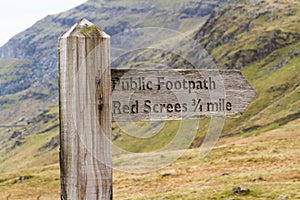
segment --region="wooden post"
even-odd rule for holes
[[[86,19],[82,19],[59,39],[59,68],[60,120],[60,156],[61,178],[61,200],[105,200],[112,199],[112,175],[111,124],[112,120],[111,111],[111,89],[110,54],[110,37]]]

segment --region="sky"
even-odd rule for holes
[[[32,25],[37,21],[41,19],[50,14],[55,14],[70,9],[87,1],[88,0],[0,0],[0,46],[4,45],[8,40],[18,33],[28,28]]]

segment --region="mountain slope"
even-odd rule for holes
[[[259,3],[247,5],[243,4],[231,6],[214,11],[201,30],[195,35],[195,39],[201,43],[203,47],[211,53],[219,64],[227,68],[237,68],[239,69],[252,63],[263,59],[274,51],[299,42],[300,40],[299,10],[298,6],[298,2],[293,3],[291,2],[287,3],[270,1],[260,1]],[[299,55],[295,51],[295,56]]]
[[[67,12],[45,18],[29,29],[14,38],[0,50],[2,58],[0,65],[0,197],[22,199],[46,198],[48,199],[59,198],[58,131],[56,41],[60,33],[67,30],[81,17],[87,17],[110,34],[115,34],[128,29],[146,26],[158,26],[167,27],[186,32],[203,46],[212,56],[220,68],[240,68],[257,93],[257,97],[242,116],[236,119],[227,119],[220,144],[203,161],[199,161],[199,152],[191,149],[181,158],[163,170],[139,176],[116,172],[114,184],[116,199],[142,199],[146,198],[189,199],[223,199],[229,197],[236,198],[230,191],[239,184],[245,185],[250,188],[250,193],[237,198],[246,199],[276,199],[280,195],[287,195],[293,199],[299,198],[299,161],[298,157],[299,149],[300,87],[300,38],[300,10],[299,1],[260,1],[254,4],[240,3],[232,5],[225,4],[217,6],[217,2],[211,3],[200,3],[196,1],[154,1],[151,5],[143,1],[97,1],[93,0]],[[161,130],[148,140],[135,138],[125,133],[115,123],[113,132],[114,144],[132,152],[148,152],[162,148],[175,138],[180,121],[168,121]],[[141,50],[138,56],[143,55],[143,59],[132,54],[123,63],[128,67],[147,66],[149,60],[164,60],[165,64],[178,68],[184,66],[192,67],[175,55],[166,53]],[[209,125],[209,119],[202,119],[198,121],[191,121],[183,129],[188,133],[198,122],[198,134],[192,145],[197,148],[201,143]],[[137,125],[149,125],[149,129],[142,134],[153,135],[154,127],[159,128],[160,124],[149,124],[141,122]],[[186,48],[185,54],[192,56],[195,52]],[[138,163],[137,160],[125,160],[129,163]],[[207,20],[201,27],[204,15]],[[149,185],[150,189],[145,191],[145,184]],[[182,45],[181,41],[176,41],[178,46]],[[230,175],[220,175],[228,171]],[[133,129],[129,124],[126,128]]]
[[[38,134],[41,138],[34,148],[38,156],[39,154],[38,149],[45,145],[46,141],[43,139],[42,135],[47,134],[46,140],[50,142],[54,140],[58,130],[57,126],[58,122],[57,104],[58,100],[57,67],[57,41],[60,35],[80,19],[86,17],[97,25],[104,29],[108,34],[113,35],[126,30],[131,29],[148,26],[162,27],[184,32],[189,32],[200,26],[213,10],[215,8],[222,5],[222,1],[209,2],[200,0],[178,1],[170,0],[162,1],[156,0],[149,3],[145,1],[122,0],[108,1],[97,1],[93,0],[79,6],[66,12],[49,16],[39,21],[34,25],[11,39],[7,44],[0,48],[0,75],[1,79],[0,84],[0,151],[3,159],[0,166],[0,170],[4,171],[8,169],[12,160],[16,159],[22,160],[19,153],[31,147],[27,145],[26,141]]]
[[[163,26],[189,32],[196,30],[191,36],[206,48],[220,67],[241,69],[259,96],[239,119],[228,119],[224,128],[223,135],[244,134],[257,134],[267,130],[274,129],[298,118],[300,109],[299,92],[300,88],[299,61],[299,3],[290,1],[284,2],[263,1],[253,5],[243,3],[232,5],[221,5],[217,8],[217,3],[208,3],[173,1],[155,1],[151,5],[141,1],[127,1],[125,5],[123,1],[91,1],[65,13],[47,17],[25,32],[12,39],[1,51],[1,55],[7,59],[0,64],[1,79],[0,86],[2,92],[1,97],[0,121],[5,125],[13,125],[13,127],[0,128],[1,145],[0,152],[2,156],[0,170],[5,171],[11,168],[15,160],[29,159],[27,163],[20,167],[27,167],[32,165],[39,166],[57,162],[54,151],[57,151],[58,118],[56,101],[57,95],[56,41],[59,33],[68,29],[81,17],[86,16],[112,34],[132,28],[147,26]],[[174,128],[178,127],[178,121],[169,121],[163,130],[147,141],[130,137],[115,126],[113,132],[115,139],[114,143],[134,152],[146,152],[160,148],[169,142],[176,135]],[[150,58],[161,60],[162,56],[169,67],[185,66],[183,61],[172,55],[151,52],[145,55],[146,62]],[[209,119],[202,119],[198,122],[201,128],[193,145],[199,147],[209,124]],[[141,65],[146,63],[132,57],[127,66]],[[46,153],[42,156],[49,156],[49,161],[37,162],[43,150],[43,145]],[[202,17],[209,13],[213,13],[201,28]],[[22,154],[28,150],[35,152],[34,157]],[[193,55],[193,50],[185,53]],[[23,80],[21,88],[18,83]],[[145,135],[153,133],[149,130]],[[32,141],[36,142],[31,147]]]
[[[49,105],[57,101],[57,41],[60,35],[83,17],[87,18],[97,25],[104,29],[108,34],[113,35],[124,31],[130,29],[148,26],[161,27],[177,30],[184,32],[189,31],[195,27],[200,25],[212,11],[216,7],[222,4],[218,1],[212,2],[206,2],[201,0],[193,1],[161,1],[157,0],[152,2],[127,0],[127,1],[97,1],[90,1],[66,12],[55,15],[48,16],[23,32],[15,36],[6,44],[0,48],[0,74],[7,79],[1,79],[0,88],[1,101],[7,103],[0,108],[0,124],[11,124],[12,118],[8,119],[6,107],[18,107],[15,101],[23,101],[22,95],[34,100],[38,99],[37,104],[41,105],[31,109],[36,112],[31,117],[39,113],[38,108],[42,109],[45,105]],[[19,109],[18,117],[12,121],[16,122],[19,118],[26,117],[22,112],[27,112],[27,118],[29,113],[26,110]],[[19,62],[15,67],[10,65],[14,62]],[[6,68],[10,68],[10,72],[6,73]]]
[[[236,133],[254,131],[258,129],[270,128],[274,128],[296,119],[300,117],[300,95],[299,91],[300,79],[300,30],[299,19],[300,15],[299,2],[286,2],[262,1],[253,5],[241,4],[216,10],[211,16],[200,30],[196,33],[194,38],[200,42],[209,52],[214,58],[217,64],[223,68],[234,68],[241,69],[254,88],[257,93],[258,97],[250,106],[242,117],[236,120],[229,120],[225,127],[225,132],[230,133]]]
[[[300,195],[299,191],[300,183],[299,175],[300,171],[299,149],[300,141],[300,118],[276,130],[266,132],[262,134],[245,138],[238,137],[222,138],[214,149],[208,156],[203,159],[199,159],[199,149],[194,149],[188,150],[182,157],[167,167],[159,170],[141,174],[132,173],[128,173],[116,170],[113,173],[114,178],[113,187],[114,199],[121,200],[168,199],[173,200],[183,199],[186,200],[193,200],[197,199],[206,200],[219,199],[217,200],[232,199],[254,200],[287,199],[299,199]],[[6,173],[1,173],[0,177],[0,199],[14,199],[25,200],[40,199],[51,200],[60,198],[59,163],[45,166],[32,167],[17,171],[10,171]],[[239,186],[246,187],[251,191],[247,194],[243,195],[236,195],[232,194],[232,189]],[[127,158],[128,162],[135,163],[139,163],[133,158]],[[165,152],[166,157],[171,152]]]
[[[286,2],[260,1],[254,4],[240,3],[225,6],[220,8],[216,8],[212,14],[202,27],[196,30],[193,36],[209,53],[220,68],[231,69],[240,69],[253,87],[257,94],[257,97],[251,104],[243,115],[236,119],[227,119],[223,131],[223,136],[231,136],[237,134],[246,135],[257,134],[269,130],[278,128],[283,125],[300,117],[300,36],[300,27],[299,23],[300,15],[299,2]],[[148,141],[153,141],[151,148],[159,149],[172,140],[176,136],[176,131],[172,130],[165,130],[148,140],[139,139],[129,136],[120,129],[116,127],[114,134],[118,136],[119,141],[114,142],[130,151],[149,151],[146,146]],[[175,55],[165,53],[160,57],[161,53],[155,53],[152,59],[163,60],[167,65],[175,67],[181,67],[185,66],[195,68],[200,66],[192,66],[183,59]],[[198,147],[201,143],[210,123],[209,119],[202,119],[198,121],[199,132],[193,144],[194,147]],[[198,57],[198,52],[191,49],[185,52],[186,55],[190,54],[190,57]],[[143,63],[136,61],[132,58],[129,66],[143,66]],[[180,122],[168,122],[168,127],[175,127],[179,126]],[[142,54],[146,55],[147,51]]]

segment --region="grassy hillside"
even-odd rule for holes
[[[132,28],[147,26],[162,26],[186,32],[206,49],[221,68],[240,69],[257,93],[257,97],[239,118],[227,119],[222,134],[222,138],[214,150],[203,160],[199,160],[199,152],[195,149],[188,150],[178,161],[161,170],[141,175],[131,174],[116,171],[114,175],[114,199],[222,199],[226,198],[243,199],[276,199],[281,195],[286,195],[291,199],[299,199],[300,167],[299,159],[300,77],[300,1],[256,1],[252,4],[242,3],[231,5],[220,5],[218,9],[216,3],[200,3],[196,1],[154,1],[152,5],[142,1],[119,1],[91,1],[70,11],[54,16],[50,16],[39,22],[26,33],[22,33],[8,43],[3,49],[12,47],[19,42],[30,46],[23,46],[27,53],[11,54],[15,58],[0,61],[0,84],[1,88],[0,105],[0,129],[0,198],[21,199],[59,199],[58,132],[57,86],[56,77],[55,56],[51,58],[47,57],[47,67],[43,68],[31,59],[29,50],[36,46],[42,54],[36,54],[40,57],[47,55],[56,55],[56,38],[47,38],[48,23],[58,27],[57,31],[67,30],[77,19],[86,16],[112,34]],[[185,122],[183,127],[180,121],[156,122],[139,122],[135,124],[126,124],[121,128],[113,124],[113,144],[130,152],[143,152],[147,153],[163,148],[175,139],[179,126],[186,135],[184,140],[177,142],[168,152],[164,152],[166,156],[177,150],[187,146],[194,148],[200,146],[209,126],[209,118]],[[126,67],[149,66],[149,61],[158,62],[163,59],[165,64],[176,67],[186,64],[175,55],[159,51],[142,50],[136,54],[127,55],[128,60],[118,62]],[[245,186],[250,189],[250,193],[243,196],[235,196],[231,194],[232,187]],[[132,169],[144,165],[134,158],[128,159],[121,154],[117,158],[125,160]],[[209,14],[205,11],[213,13],[201,27],[203,18]],[[30,37],[37,29],[41,29],[40,34]],[[196,130],[197,134],[194,141],[190,133]],[[172,42],[176,41],[179,47],[183,42],[170,38]],[[186,51],[185,55],[194,55],[194,51]],[[21,91],[9,92],[21,87]],[[229,171],[229,175],[220,175]]]
[[[35,153],[28,154],[29,157],[38,154],[37,149],[42,147],[47,142],[51,142],[52,137],[58,134],[57,123],[58,125],[57,108],[58,96],[57,63],[57,41],[60,35],[83,17],[87,18],[102,28],[111,35],[114,35],[129,29],[137,28],[147,26],[165,27],[188,32],[200,25],[207,18],[214,8],[221,5],[218,1],[212,2],[202,2],[202,0],[192,1],[152,1],[151,4],[144,1],[135,1],[129,0],[123,1],[93,1],[91,0],[75,8],[63,13],[49,16],[39,21],[31,27],[12,38],[7,44],[0,48],[0,150],[1,158],[0,171],[6,171],[12,168],[18,168],[18,165],[11,166],[12,162],[9,158],[15,159],[10,155],[19,155],[18,151],[25,151],[31,149],[29,141],[34,138],[36,145],[34,148]],[[47,116],[54,112],[55,117],[51,120],[47,120]],[[29,164],[32,159],[26,158]],[[37,155],[33,160],[41,158]],[[57,129],[47,129],[55,126]],[[38,133],[48,130],[43,134]],[[48,121],[46,123],[42,122],[44,120]]]
[[[192,1],[175,1],[171,0],[163,1],[152,1],[151,4],[144,1],[123,0],[111,1],[93,1],[91,0],[71,10],[55,15],[48,16],[14,37],[6,44],[0,48],[0,140],[7,140],[12,134],[9,129],[14,129],[24,122],[24,120],[29,121],[43,113],[46,106],[57,106],[58,99],[57,48],[57,42],[60,35],[67,30],[83,17],[87,18],[102,28],[110,35],[114,35],[127,30],[149,26],[168,28],[184,32],[188,32],[194,29],[202,23],[216,7],[223,5],[219,1],[209,2],[200,0]]]
[[[299,118],[300,106],[299,90],[300,76],[299,72],[300,50],[299,2],[280,2],[267,1],[259,3],[255,6],[247,5],[230,6],[226,8],[216,11],[199,32],[195,36],[208,50],[214,57],[219,66],[227,68],[241,68],[244,75],[249,81],[257,93],[258,97],[250,106],[241,118],[234,120],[229,120],[225,127],[225,133],[258,132],[260,130],[273,129],[295,119]],[[229,21],[229,15],[233,19]],[[212,29],[208,31],[208,26]]]
[[[59,143],[58,130],[58,111],[57,107],[49,107],[45,110],[41,114],[27,122],[24,119],[19,122],[20,127],[11,127],[6,129],[7,134],[11,136],[10,137],[3,139],[0,144],[0,153],[1,157],[0,168],[0,173],[7,172],[7,171],[24,169],[32,167],[41,167],[53,164],[58,163],[58,147]]]
[[[241,117],[227,120],[222,135],[244,134],[251,135],[278,128],[283,125],[298,118],[300,109],[299,92],[299,55],[300,48],[298,35],[299,26],[297,22],[299,3],[285,2],[274,3],[266,1],[263,8],[260,2],[254,5],[242,4],[229,5],[215,10],[205,24],[200,28],[191,27],[190,32],[192,37],[205,47],[212,55],[218,65],[223,68],[240,68],[255,90],[258,96]],[[3,125],[15,125],[11,128],[2,127],[2,150],[3,158],[7,158],[6,152],[13,152],[17,150],[8,150],[17,143],[20,151],[26,150],[27,146],[21,141],[8,139],[15,133],[21,132],[20,137],[25,141],[31,137],[36,137],[40,148],[57,134],[57,114],[56,104],[49,110],[44,108],[41,102],[45,96],[49,95],[49,91],[45,90],[38,93],[29,87],[24,91],[9,95],[2,96],[3,106],[2,111]],[[140,139],[127,134],[115,124],[113,129],[114,144],[130,152],[147,152],[160,149],[173,140],[181,123],[177,121],[171,121],[164,123],[139,123],[135,125],[129,124],[125,125],[125,129],[135,133],[132,135],[144,135]],[[198,133],[192,145],[194,147],[199,146],[208,129],[209,119],[200,120],[187,122],[185,132],[191,132],[198,127]],[[9,74],[6,78],[1,80],[14,80],[13,74],[18,65],[26,71],[30,62],[14,60],[8,62],[3,62],[1,69],[4,75]],[[240,52],[260,51],[262,44],[272,48],[266,49],[266,53],[258,59],[256,55],[251,53],[240,56]],[[190,146],[189,141],[193,141],[190,134],[185,141],[178,143],[171,148],[180,149]],[[142,52],[145,57],[149,56],[153,60],[161,60],[161,53],[153,52]],[[291,35],[285,39],[275,38],[273,32],[280,28],[281,35]],[[8,170],[11,162],[7,159],[3,159],[2,171]],[[166,60],[171,64],[180,65],[180,60],[175,62],[172,56],[165,55]],[[40,123],[46,117],[53,112],[55,117],[46,123]],[[38,134],[43,131],[51,136],[46,141]],[[135,65],[135,60],[131,57],[128,67]],[[237,27],[236,23],[240,26],[233,30],[234,34],[227,29],[231,27]],[[141,129],[138,133],[133,128],[137,125]],[[235,57],[244,59],[238,61],[232,62]],[[158,126],[157,131],[153,133],[153,126]],[[289,24],[289,26],[280,26],[276,24]],[[260,42],[263,36],[265,43]],[[27,112],[36,109],[35,113]],[[256,24],[249,29],[250,24]],[[40,121],[34,120],[41,117]],[[272,22],[268,15],[272,16]],[[276,44],[281,41],[280,46]],[[23,124],[23,127],[16,127]],[[224,55],[220,56],[221,51]],[[17,101],[18,105],[14,108]],[[142,65],[143,61],[138,63]]]
[[[173,199],[192,200],[196,199],[207,200],[222,200],[226,198],[245,200],[264,200],[279,199],[284,196],[290,199],[299,199],[300,175],[299,147],[300,127],[300,119],[289,123],[276,130],[268,131],[259,135],[247,137],[236,136],[228,138],[221,139],[216,146],[205,159],[199,159],[199,150],[195,149],[188,150],[180,159],[163,169],[154,172],[150,172],[143,174],[130,174],[119,171],[114,171],[114,199],[126,200],[159,199]],[[58,164],[39,167],[34,167],[16,171],[10,171],[5,173],[1,173],[0,184],[0,199],[18,199],[22,200],[29,199],[43,199],[48,200],[59,199],[59,168]],[[246,187],[251,191],[245,195],[233,195],[231,190],[235,187]],[[137,162],[134,160],[127,160],[130,162]],[[165,152],[166,155],[172,152]]]

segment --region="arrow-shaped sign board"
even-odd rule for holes
[[[112,69],[112,85],[113,89],[112,96],[112,113],[114,121],[144,121],[167,120],[194,119],[202,117],[222,116],[233,117],[243,112],[256,95],[254,91],[240,71],[236,70],[209,70],[205,69],[201,70],[190,69],[182,70],[150,70],[128,69]]]

